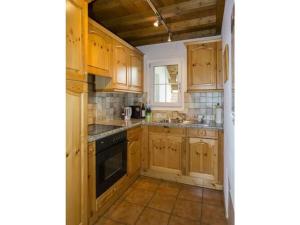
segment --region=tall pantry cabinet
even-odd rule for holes
[[[67,0],[66,3],[66,225],[88,225],[87,208],[87,141],[87,94],[88,90],[86,68],[87,25],[88,14],[87,11],[87,0]]]

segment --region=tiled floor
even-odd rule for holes
[[[180,225],[227,225],[227,224],[224,214],[223,199],[223,195],[221,191],[218,191],[160,180],[146,177],[140,177],[121,197],[104,215],[96,224],[99,225]]]

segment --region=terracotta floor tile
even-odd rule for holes
[[[179,199],[177,199],[173,213],[174,215],[190,219],[195,220],[200,220],[201,218],[201,204],[200,202],[196,202]]]
[[[125,200],[131,203],[133,203],[145,206],[148,204],[154,194],[154,192],[143,189],[134,188],[126,197]]]
[[[166,213],[161,212],[150,208],[146,208],[141,215],[138,220],[136,224],[137,225],[167,225],[168,223],[169,217],[170,215]]]
[[[124,201],[123,201],[116,207],[109,217],[110,218],[121,223],[123,223],[131,225],[135,223],[138,217],[142,211],[144,207]]]
[[[138,179],[132,186],[134,188],[144,189],[147,190],[152,191],[156,191],[156,190],[158,186],[161,182],[160,180],[152,178],[144,177],[142,177]]]
[[[204,189],[203,192],[203,204],[210,204],[219,206],[224,207],[223,198],[223,192],[218,190]]]
[[[200,225],[200,221],[193,221],[185,218],[174,216],[172,215],[170,219],[170,221],[168,225]]]
[[[176,201],[176,197],[175,196],[165,195],[158,193],[156,193],[149,204],[149,207],[163,211],[169,213],[171,213],[172,210]]]
[[[167,195],[176,196],[179,192],[182,185],[178,183],[173,182],[163,181],[159,186],[157,190],[158,193]]]
[[[189,186],[185,185],[181,190],[178,197],[180,199],[188,200],[193,201],[197,201],[201,202],[202,200],[203,189],[201,187]]]
[[[202,207],[202,216],[201,220],[202,224],[209,225],[227,225],[227,221],[225,217],[225,212],[223,207],[220,207],[212,205],[207,205],[203,204]]]
[[[99,221],[96,221],[98,222],[94,225],[124,225],[123,223],[119,223],[107,218],[102,217]]]

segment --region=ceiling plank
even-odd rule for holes
[[[216,30],[217,34],[220,34],[221,32],[222,23],[224,11],[225,0],[217,0],[216,5],[216,19],[217,23]]]
[[[199,38],[203,37],[212,36],[216,34],[216,29],[214,28],[212,29],[204,30],[200,31],[190,32],[186,33],[176,34],[172,36],[172,41],[186,40],[190,39]],[[162,36],[155,37],[142,39],[130,42],[133,46],[137,46],[146,45],[150,44],[163,43],[167,42],[168,37],[166,35],[162,35]]]
[[[159,13],[160,12],[164,19],[171,18],[169,17],[176,16],[186,14],[196,9],[199,10],[202,8],[204,10],[208,9],[206,7],[216,6],[216,0],[191,0],[189,1],[183,2],[176,4],[159,8],[158,9]],[[103,20],[102,23],[109,27],[116,25],[116,24],[120,26],[125,25],[132,24],[136,24],[149,21],[153,21],[157,18],[156,17],[153,12],[149,6],[149,11],[147,11],[139,13],[121,17],[116,17],[112,19],[107,20]],[[94,14],[97,15],[97,11],[98,10],[94,9]]]
[[[214,16],[210,16],[201,18],[197,18],[168,24],[169,29],[172,33],[188,29],[194,27],[207,24],[215,23],[216,21],[216,16],[212,15]],[[151,27],[140,29],[117,33],[118,36],[125,39],[133,37],[143,37],[155,34],[162,34],[166,33],[166,31],[163,26],[157,27],[151,26]]]

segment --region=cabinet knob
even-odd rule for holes
[[[66,154],[66,157],[70,156],[69,155],[68,151]]]
[[[199,155],[200,153],[196,151],[196,154]]]
[[[202,154],[206,157],[207,155],[207,153]]]

